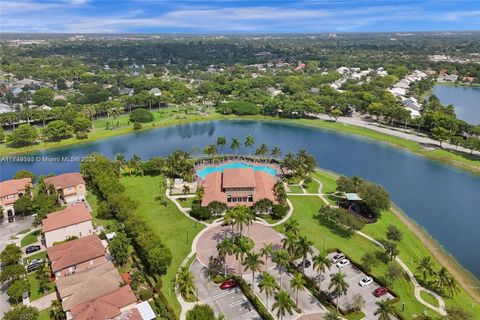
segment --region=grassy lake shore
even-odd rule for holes
[[[480,175],[480,161],[477,157],[466,154],[455,153],[441,149],[430,151],[423,148],[419,143],[401,138],[381,133],[376,131],[353,125],[345,125],[341,123],[326,121],[318,119],[286,119],[260,115],[254,116],[246,116],[224,115],[214,112],[212,112],[207,115],[189,114],[185,115],[173,108],[169,108],[158,111],[153,111],[155,118],[153,122],[144,125],[142,129],[138,130],[133,130],[132,124],[128,124],[128,115],[124,115],[114,120],[120,124],[117,129],[106,129],[107,125],[108,119],[99,119],[95,121],[95,130],[89,133],[88,139],[82,140],[78,140],[74,138],[65,139],[59,142],[42,142],[32,146],[17,148],[13,148],[3,144],[0,145],[0,156],[13,156],[31,153],[42,150],[65,148],[76,145],[88,143],[121,135],[144,131],[159,128],[189,123],[221,120],[219,121],[238,120],[269,121],[290,124],[305,125],[318,128],[333,130],[339,132],[356,135],[387,143],[393,146],[405,149],[422,156],[458,167],[473,173]]]
[[[477,277],[467,270],[433,238],[424,228],[408,217],[406,213],[393,203],[390,211],[406,226],[406,228],[414,234],[418,241],[426,247],[431,254],[441,265],[446,267],[451,274],[456,278],[462,288],[475,300],[480,303],[480,281]],[[337,178],[341,175],[324,169],[316,169],[320,172],[328,176]]]

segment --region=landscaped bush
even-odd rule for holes
[[[212,219],[212,214],[210,210],[206,207],[202,207],[199,203],[193,203],[192,206],[190,213],[191,216],[196,219],[201,221],[210,219],[211,217]]]
[[[142,124],[139,122],[135,122],[133,126],[133,129],[136,130],[140,130],[142,128]]]
[[[80,140],[87,139],[88,137],[88,133],[84,131],[80,131],[75,134],[76,139]]]
[[[149,290],[144,289],[140,290],[139,295],[139,296],[142,301],[146,301],[150,299],[151,297],[152,299],[152,294]]]
[[[256,115],[260,113],[260,108],[254,104],[250,102],[242,101],[232,101],[227,103],[226,103],[219,106],[219,111],[224,114],[249,115]]]
[[[150,122],[154,120],[154,118],[153,114],[149,111],[145,109],[141,108],[131,111],[133,112],[130,115],[130,121],[134,123],[136,122],[145,123]]]
[[[289,209],[289,207],[284,205],[276,204],[274,206],[273,204],[271,216],[274,219],[280,219],[284,218],[287,213]]]
[[[346,210],[341,208],[335,208],[326,206],[319,209],[319,215],[315,217],[323,224],[330,228],[334,229],[338,229],[338,231],[343,231],[347,233],[347,235],[351,235],[354,230],[358,230],[362,229],[365,224],[365,219],[355,215]]]

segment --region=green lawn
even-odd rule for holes
[[[311,181],[307,183],[304,183],[303,186],[309,194],[310,193],[317,193],[318,191],[319,183],[314,180]]]
[[[421,291],[420,294],[423,299],[427,302],[433,305],[438,307],[438,302],[436,298],[430,294],[424,291]]]
[[[50,283],[49,288],[46,292],[42,293],[39,292],[39,282],[35,277],[35,272],[29,273],[26,277],[30,285],[30,300],[33,301],[38,299],[45,295],[46,295],[55,291],[55,286],[53,282]]]
[[[40,311],[39,312],[39,316],[37,320],[50,320],[50,308]]]
[[[322,182],[323,187],[322,189],[322,193],[331,193],[336,191],[336,182],[337,178],[333,175],[323,171],[316,170],[312,175],[312,177],[317,179]]]
[[[348,238],[338,235],[331,230],[319,223],[314,217],[323,203],[318,197],[312,196],[289,196],[295,209],[292,217],[299,222],[301,234],[307,235],[317,248],[322,249],[325,245],[325,249],[336,248],[340,249],[348,255],[357,263],[361,263],[361,257],[367,252],[375,253],[381,251],[378,247],[369,241],[356,234]],[[381,219],[375,224],[367,225],[362,231],[377,238],[382,238],[389,224],[395,224],[402,232],[404,236],[404,240],[399,244],[400,257],[410,268],[414,270],[414,260],[429,254],[427,249],[422,244],[393,213],[388,212],[383,214]],[[403,313],[407,319],[412,318],[414,314],[421,314],[426,308],[415,299],[413,292],[413,286],[410,281],[402,277],[394,282],[393,288],[400,296],[400,300],[395,304],[399,310],[404,302],[405,304],[405,309]],[[460,293],[453,299],[445,299],[448,306],[458,306],[470,312],[474,315],[480,315],[480,309],[478,305],[474,305],[474,300],[462,289]],[[382,277],[385,273],[387,266],[382,263],[372,269],[372,274],[378,277]],[[480,319],[480,316],[477,316],[473,319]],[[276,229],[281,230],[281,225]]]
[[[177,314],[180,315],[180,306],[175,296],[174,289],[174,279],[177,271],[181,263],[191,250],[191,243],[196,234],[203,229],[203,225],[199,224],[184,216],[175,206],[172,202],[168,201],[167,206],[163,206],[157,201],[154,198],[161,193],[164,194],[165,190],[160,190],[159,184],[164,181],[164,177],[146,177],[125,177],[121,179],[122,184],[126,186],[126,193],[139,204],[138,212],[159,234],[165,243],[171,250],[173,257],[172,263],[163,279],[163,287],[164,293],[168,301]]]
[[[24,264],[35,259],[46,259],[47,257],[47,252],[45,251],[41,251],[43,252],[40,252],[28,257],[29,258],[24,258]]]
[[[40,231],[38,230],[36,231],[34,231],[28,234],[24,237],[21,240],[21,245],[22,247],[27,246],[34,243],[38,241],[38,236],[40,235]]]
[[[180,204],[183,208],[191,208],[192,206],[192,202],[196,199],[191,197],[189,198],[181,198],[177,199]]]
[[[303,193],[303,190],[298,186],[294,185],[290,185],[287,187],[291,190],[288,192],[293,193]]]

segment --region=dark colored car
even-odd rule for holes
[[[310,267],[311,263],[309,260],[305,260],[303,261],[299,263],[298,262],[297,268],[302,269],[303,269],[303,267],[307,268]]]
[[[31,262],[27,267],[27,273],[28,273],[32,272],[36,270],[44,265],[44,261],[33,261],[35,262]]]
[[[380,297],[388,293],[388,289],[383,287],[379,287],[375,289],[373,293],[375,297]]]
[[[41,246],[37,245],[32,245],[34,246],[30,246],[26,248],[25,253],[28,254],[38,251],[41,249]]]
[[[220,286],[221,289],[224,290],[236,287],[238,285],[236,281],[232,279],[228,280],[225,280]]]

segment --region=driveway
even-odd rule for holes
[[[221,290],[219,286],[210,280],[207,272],[207,268],[201,264],[197,259],[191,265],[190,270],[194,277],[194,283],[197,289],[197,296],[201,303],[208,304],[214,310],[217,315],[224,315],[226,320],[263,320],[239,287],[227,290]]]
[[[29,216],[22,220],[17,221],[10,223],[5,222],[0,225],[0,253],[8,244],[13,243],[20,245],[21,236],[16,236],[17,233],[26,229],[32,228],[33,217]],[[4,313],[10,310],[10,305],[8,301],[8,296],[6,293],[6,286],[2,286],[0,292],[0,318],[3,318]],[[12,239],[11,237],[14,237],[18,239]],[[0,268],[1,271],[1,265]]]
[[[346,310],[353,308],[354,295],[360,294],[363,298],[365,302],[365,306],[362,310],[365,314],[367,319],[375,319],[374,313],[377,308],[376,302],[386,299],[393,299],[394,297],[389,293],[379,298],[375,297],[373,293],[376,288],[381,286],[374,282],[366,287],[362,287],[358,284],[361,279],[368,276],[351,264],[340,269],[346,276],[346,282],[348,283],[349,287],[346,295],[342,295],[339,299],[339,307]],[[324,273],[324,279],[321,284],[323,291],[328,291],[328,287],[330,284],[330,275],[338,273],[339,269],[334,265]],[[310,277],[314,278],[318,274],[311,265],[310,267],[305,269],[305,274]],[[331,259],[336,253],[332,253],[327,256]],[[309,259],[311,262],[311,258],[309,255]],[[302,260],[298,260],[299,263]]]

